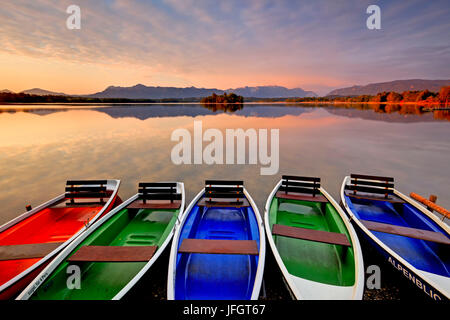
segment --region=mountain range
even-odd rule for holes
[[[327,94],[327,96],[348,96],[371,95],[375,95],[380,92],[387,91],[385,92],[392,91],[399,93],[406,91],[419,91],[427,89],[432,92],[438,92],[442,86],[450,86],[450,80],[433,80],[413,79],[408,80],[398,80],[387,82],[378,83],[374,83],[362,86],[358,85],[353,86],[334,90]]]
[[[224,90],[213,88],[209,89],[205,88],[188,87],[184,88],[171,87],[149,86],[139,84],[131,87],[123,87],[111,86],[100,92],[88,96],[88,97],[99,98],[117,98],[140,99],[153,99],[176,98],[198,98],[208,96],[214,93],[218,94],[229,93],[233,92],[238,95],[246,97],[263,98],[277,98],[300,97],[314,97],[318,95],[311,91],[306,91],[300,88],[289,89],[281,86],[268,86],[244,87]]]
[[[186,87],[184,88],[176,87],[147,86],[140,84],[128,87],[110,86],[103,91],[87,95],[72,95],[72,96],[96,98],[112,98],[135,99],[172,99],[199,98],[209,96],[214,93],[219,94],[235,92],[235,94],[250,98],[279,98],[302,97],[317,97],[316,93],[298,88],[289,89],[281,86],[260,86],[248,87],[248,86],[224,90],[213,88],[208,88]],[[433,80],[411,79],[409,80],[397,80],[388,82],[374,83],[366,85],[356,85],[351,87],[336,89],[328,93],[327,96],[344,96],[375,95],[380,92],[387,91],[394,91],[400,93],[404,91],[424,90],[427,89],[433,92],[439,92],[441,86],[450,86],[450,80]],[[67,95],[64,93],[56,92],[36,88],[22,91],[24,93],[38,95]],[[0,91],[0,93],[13,93],[9,90],[5,89]]]
[[[34,89],[25,90],[20,93],[23,93],[33,95],[52,95],[57,96],[62,95],[66,95],[65,93],[48,91],[49,90],[45,90],[38,88],[32,88]]]
[[[32,88],[34,89],[30,89],[19,92],[21,93],[33,95],[42,95],[40,96],[49,95],[57,96],[62,95],[66,95],[68,94],[58,92],[54,92],[37,88]],[[13,91],[6,89],[2,89],[4,90],[0,90],[0,93],[14,93]]]

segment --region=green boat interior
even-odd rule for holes
[[[146,261],[116,262],[68,261],[70,257],[62,263],[56,269],[38,289],[33,295],[31,299],[111,299],[146,265]],[[75,255],[80,247],[93,246],[119,246],[126,247],[139,246],[147,248],[154,246],[160,247],[172,230],[178,216],[179,209],[133,209],[125,208],[116,214],[104,223],[74,250],[71,255]],[[70,272],[70,265],[78,265],[81,275],[79,289],[69,289],[75,285],[74,278],[70,276],[76,274]],[[103,250],[103,257],[106,251]]]
[[[274,197],[271,203],[269,215],[269,224],[271,228],[286,229],[290,231],[298,227],[298,232],[285,233],[287,231],[271,234],[280,255],[289,273],[294,276],[331,285],[344,286],[352,286],[355,282],[355,270],[354,255],[347,229],[341,217],[331,203],[322,201],[308,201]]]

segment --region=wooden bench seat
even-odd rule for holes
[[[149,261],[157,250],[157,246],[83,246],[66,260],[70,262],[145,262]]]
[[[197,205],[199,206],[212,207],[234,207],[238,208],[243,207],[249,207],[250,205],[247,199],[245,198],[238,199],[236,198],[213,198],[215,197],[210,198],[206,196],[204,198],[200,199],[200,200]]]
[[[177,200],[172,202],[149,201],[147,200],[144,204],[143,200],[138,199],[127,206],[127,208],[132,209],[179,209],[181,206],[181,201]]]
[[[254,240],[223,240],[201,239],[184,239],[178,251],[180,253],[193,253],[216,254],[227,254],[250,255],[257,255],[259,254],[257,242]]]
[[[319,194],[315,196],[302,194],[286,193],[282,191],[278,191],[276,194],[276,198],[286,199],[315,202],[325,203],[329,202],[328,201],[326,197],[322,195]]]
[[[64,242],[55,242],[51,243],[40,243],[32,244],[12,245],[0,246],[0,261],[13,260],[23,259],[40,258],[44,257],[60,246]]]
[[[345,195],[351,198],[358,199],[376,201],[383,201],[393,203],[406,203],[402,199],[395,195],[391,195],[386,198],[387,197],[381,196],[372,195],[354,194],[350,192],[352,191],[345,190]]]
[[[365,220],[359,220],[366,228],[372,231],[376,231],[418,239],[434,242],[450,245],[450,239],[441,233],[427,230],[419,229],[388,224]]]
[[[286,226],[284,225],[274,224],[272,228],[272,234],[275,235],[294,238],[325,243],[345,246],[350,247],[351,245],[345,234],[310,229],[297,227]]]

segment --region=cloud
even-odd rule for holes
[[[382,9],[382,30],[372,31],[365,28],[366,10],[371,1],[350,1],[345,3],[325,1],[244,1],[233,0],[217,2],[192,0],[136,1],[111,0],[107,1],[77,1],[82,11],[82,29],[78,31],[65,29],[66,9],[73,1],[37,0],[32,2],[19,0],[3,2],[0,14],[2,25],[0,53],[44,59],[80,65],[93,65],[103,68],[120,67],[129,71],[128,79],[137,70],[139,79],[147,80],[190,84],[200,86],[225,88],[244,85],[279,84],[292,87],[301,85],[306,89],[322,88],[395,79],[399,77],[449,78],[448,68],[442,68],[449,63],[449,42],[444,40],[450,24],[447,18],[450,10],[444,1],[423,2],[413,1],[375,1]]]

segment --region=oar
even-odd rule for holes
[[[435,211],[443,215],[442,221],[446,218],[450,218],[450,211],[434,203],[436,201],[437,197],[432,195],[431,197],[430,195],[430,200],[428,200],[421,196],[411,191],[410,196],[410,197],[427,206],[427,208],[431,211]]]

